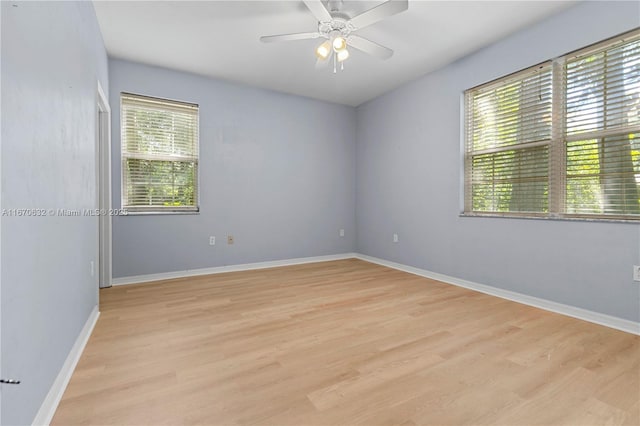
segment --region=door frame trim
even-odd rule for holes
[[[97,85],[96,120],[96,207],[102,210],[99,215],[97,237],[98,245],[97,270],[98,284],[100,288],[110,287],[112,280],[112,217],[110,213],[112,202],[111,167],[111,110],[108,99],[98,80]]]

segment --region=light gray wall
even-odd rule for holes
[[[119,98],[121,91],[198,103],[200,108],[200,215],[152,215],[115,217],[113,223],[113,277],[121,277],[292,258],[333,254],[353,251],[355,243],[355,108],[238,85],[185,73],[117,60],[110,60],[110,77],[112,114],[113,204],[120,207],[121,184]],[[229,233],[236,239],[233,245],[226,245],[226,237]],[[209,236],[217,236],[216,246],[208,246]],[[340,228],[346,229],[345,237],[339,237]]]
[[[357,252],[457,277],[636,321],[640,320],[640,284],[632,282],[632,265],[639,262],[639,225],[632,224],[459,217],[461,206],[461,94],[466,89],[631,29],[640,25],[640,2],[584,2],[442,69],[357,108]],[[392,243],[392,233],[399,233],[399,243]]]
[[[108,91],[107,59],[92,4],[88,2],[13,2],[2,2],[1,38],[2,62],[1,66],[2,208],[7,209],[17,208],[70,209],[95,208],[95,120],[97,81]],[[1,307],[2,375],[22,379],[20,386],[3,386],[1,424],[19,425],[31,423],[97,300],[97,278],[90,276],[89,262],[97,258],[97,219],[93,217],[3,217],[1,223],[2,303]]]

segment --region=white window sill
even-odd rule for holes
[[[137,216],[166,215],[199,215],[201,211],[196,211],[130,211],[125,215],[120,215],[121,217],[132,216]]]
[[[603,218],[599,217],[590,218],[584,217],[558,216],[540,216],[521,214],[523,215],[511,214],[489,213],[477,213],[461,212],[458,217],[490,218],[493,219],[497,218],[508,219],[544,220],[549,221],[589,222],[602,223],[620,223],[640,225],[640,218],[636,219]]]

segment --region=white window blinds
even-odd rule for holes
[[[165,212],[198,211],[198,150],[199,146],[198,123],[198,105],[122,93],[121,98],[122,195],[122,207],[132,212]]]
[[[552,94],[552,76],[550,63],[509,77],[498,82],[481,87],[467,93],[466,99],[467,105],[467,160],[468,196],[467,209],[477,212],[492,212],[496,213],[513,212],[539,213],[548,211],[549,149],[551,138]]]
[[[634,32],[469,90],[465,92],[465,212],[471,214],[640,219],[640,32]]]
[[[640,181],[640,39],[623,40],[586,50],[567,58],[565,69],[566,93],[566,213],[574,215],[640,216],[640,207],[638,185]]]

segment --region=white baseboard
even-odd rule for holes
[[[59,403],[69,382],[82,353],[87,343],[100,314],[97,304],[93,309],[64,363],[58,375],[52,385],[32,423],[35,426],[48,426],[52,420]]]
[[[195,276],[252,270],[295,265],[347,259],[356,257],[356,253],[345,253],[341,254],[280,260],[243,264],[180,271],[115,278],[111,281],[113,286],[127,285],[147,282]]]
[[[426,270],[397,263],[361,254],[356,254],[355,258],[395,269],[461,287],[531,306],[556,313],[594,323],[616,329],[633,334],[640,335],[640,323],[560,303],[523,294],[486,285],[473,282]]]

